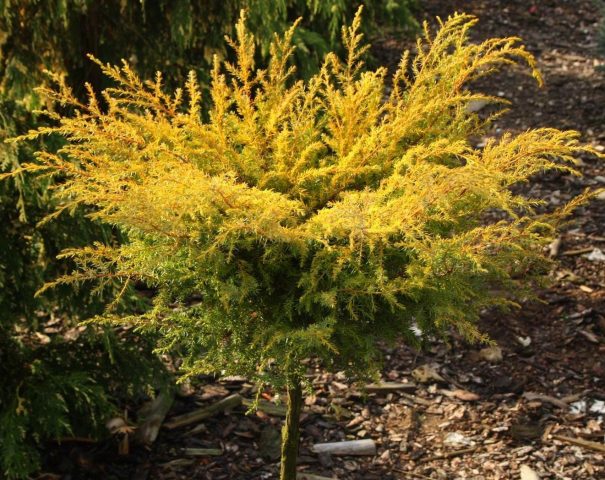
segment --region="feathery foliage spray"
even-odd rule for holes
[[[185,351],[184,376],[216,371],[242,375],[287,391],[289,408],[283,436],[281,479],[294,480],[306,358],[317,357],[328,370],[344,370],[357,378],[375,374],[380,360],[376,340],[413,340],[415,324],[428,336],[454,327],[471,341],[485,338],[474,326],[481,310],[489,306],[514,304],[503,292],[528,292],[532,281],[546,270],[543,250],[559,220],[587,196],[581,197],[554,214],[537,214],[536,202],[510,192],[510,187],[550,168],[573,172],[573,156],[587,149],[578,144],[577,133],[542,128],[489,141],[483,149],[472,148],[468,137],[483,130],[489,122],[468,111],[469,102],[479,99],[501,104],[503,100],[468,91],[469,82],[511,64],[526,63],[540,83],[533,57],[513,38],[487,40],[479,46],[467,43],[468,31],[477,20],[464,14],[450,17],[433,36],[426,26],[415,60],[404,54],[385,97],[385,69],[363,70],[359,11],[351,26],[343,30],[346,59],[327,54],[320,72],[305,82],[295,80],[289,63],[295,26],[272,42],[270,65],[264,70],[254,67],[254,40],[241,16],[232,45],[238,58],[234,64],[215,61],[211,86],[212,108],[201,112],[201,89],[192,73],[183,89],[167,95],[159,73],[154,81],[141,81],[126,62],[119,67],[97,63],[117,85],[104,91],[100,102],[91,88],[86,105],[76,100],[63,80],[56,76],[57,88],[44,94],[74,113],[65,115],[49,111],[58,126],[33,131],[21,140],[57,133],[68,141],[58,152],[39,152],[38,162],[23,166],[23,170],[62,178],[53,194],[67,210],[83,205],[95,209],[90,215],[122,230],[128,240],[120,246],[96,244],[63,253],[77,262],[78,270],[54,283],[99,282],[144,283],[157,289],[152,310],[120,319],[109,311],[103,320],[128,323],[161,333],[161,348]],[[484,214],[495,209],[506,212],[503,220],[486,224]]]

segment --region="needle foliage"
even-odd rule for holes
[[[242,14],[230,43],[236,54],[235,63],[213,61],[210,108],[205,109],[194,73],[182,88],[166,94],[160,73],[151,81],[140,80],[128,63],[117,66],[96,62],[115,85],[98,96],[89,88],[88,102],[79,102],[61,77],[55,75],[56,88],[42,92],[62,109],[47,112],[57,125],[30,132],[19,140],[31,140],[43,135],[61,135],[68,142],[56,152],[42,151],[35,162],[23,166],[24,171],[61,178],[52,192],[61,209],[92,208],[91,217],[119,228],[127,239],[122,245],[92,244],[62,253],[77,263],[77,269],[48,285],[94,283],[101,289],[106,282],[143,283],[157,290],[152,309],[141,314],[117,317],[109,309],[103,320],[123,322],[160,333],[162,349],[178,349],[184,355],[183,374],[214,372],[243,375],[261,383],[290,387],[304,377],[306,357],[318,357],[328,369],[342,369],[359,376],[375,373],[379,358],[376,340],[414,339],[416,326],[427,336],[453,328],[473,341],[484,340],[475,323],[485,307],[514,304],[509,292],[523,294],[546,269],[543,249],[560,220],[583,196],[553,214],[537,214],[539,202],[512,193],[510,187],[530,180],[535,173],[556,169],[574,173],[573,158],[586,149],[577,142],[578,133],[545,128],[491,140],[480,150],[468,141],[489,124],[467,108],[474,99],[502,104],[502,100],[470,91],[471,81],[514,64],[525,64],[540,84],[533,58],[515,38],[491,39],[477,45],[466,41],[476,18],[459,13],[447,19],[433,35],[426,26],[414,59],[406,52],[386,91],[387,71],[364,69],[360,10],[349,28],[343,28],[344,58],[328,53],[318,73],[306,81],[296,81],[291,63],[295,26],[272,41],[269,68],[255,68],[255,41]]]
[[[511,193],[510,187],[550,168],[572,171],[573,156],[582,151],[575,133],[542,128],[491,141],[482,149],[472,148],[468,139],[487,125],[466,108],[472,100],[500,101],[468,90],[468,83],[505,65],[525,62],[540,83],[532,56],[513,38],[489,40],[479,45],[468,44],[467,33],[476,20],[468,15],[451,16],[434,36],[427,29],[413,61],[404,54],[390,93],[385,99],[385,69],[363,71],[359,14],[342,35],[348,54],[344,60],[328,54],[319,73],[306,82],[293,80],[289,65],[294,27],[272,43],[272,59],[266,71],[254,67],[254,39],[240,18],[236,40],[229,40],[237,55],[236,64],[215,62],[212,78],[212,108],[200,111],[201,93],[193,73],[182,90],[165,94],[160,73],[153,81],[142,81],[126,62],[120,67],[96,63],[117,85],[102,92],[102,105],[91,90],[87,104],[78,101],[61,78],[56,76],[57,89],[43,91],[49,99],[74,111],[68,115],[47,111],[58,126],[39,128],[20,140],[56,133],[68,140],[58,152],[39,151],[37,162],[25,165],[22,170],[62,177],[53,194],[65,210],[86,204],[96,210],[90,216],[121,228],[128,239],[122,246],[95,244],[63,252],[78,264],[77,270],[48,285],[87,282],[141,282],[158,289],[153,310],[123,320],[161,331],[167,345],[182,345],[190,354],[184,368],[189,374],[220,370],[274,383],[301,369],[300,359],[318,355],[331,367],[355,367],[363,373],[374,367],[376,338],[409,337],[414,323],[427,333],[453,326],[471,340],[483,339],[474,324],[482,308],[509,301],[487,285],[520,292],[544,263],[541,252],[562,212],[538,216],[533,209],[539,202]],[[508,213],[504,220],[484,223],[486,213],[495,209]]]
[[[84,81],[91,81],[97,87],[103,85],[104,78],[86,62],[86,54],[91,53],[107,61],[116,61],[128,57],[138,74],[152,75],[160,64],[171,81],[193,69],[206,81],[213,54],[229,55],[222,37],[232,31],[241,9],[248,9],[250,29],[257,33],[258,57],[267,58],[272,32],[282,32],[299,16],[305,17],[293,40],[298,48],[296,61],[303,73],[310,74],[316,70],[323,54],[338,46],[340,27],[351,22],[360,0],[129,0],[58,0],[50,1],[28,0],[0,0],[0,93],[12,98],[24,98],[30,105],[39,101],[30,88],[38,85],[42,69],[69,72],[77,92]],[[364,24],[365,33],[373,33],[384,27],[410,31],[416,27],[412,14],[415,0],[365,0],[368,21]]]
[[[101,329],[91,325],[84,330],[75,328],[79,321],[104,310],[105,298],[90,295],[85,289],[77,291],[67,285],[35,298],[34,294],[45,282],[71,270],[67,262],[55,260],[55,256],[67,246],[85,245],[97,238],[112,242],[111,228],[86,221],[82,213],[36,227],[36,223],[54,210],[46,182],[33,183],[17,176],[11,181],[0,182],[0,345],[0,474],[3,479],[26,478],[40,468],[41,458],[39,448],[48,440],[58,440],[70,436],[103,436],[105,420],[116,413],[118,402],[125,398],[148,393],[153,386],[166,384],[168,380],[161,364],[151,352],[150,341],[125,342],[122,334],[115,335],[110,328]],[[18,146],[3,143],[5,138],[27,130],[25,126],[35,124],[30,114],[14,102],[0,100],[0,171],[5,171],[33,158],[33,153],[41,144],[31,143]],[[45,139],[46,148],[57,148],[57,139]],[[141,300],[123,297],[124,304],[136,305]]]

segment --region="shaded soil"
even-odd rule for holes
[[[315,393],[307,399],[303,415],[300,471],[342,479],[518,479],[523,464],[545,479],[605,479],[605,454],[555,438],[561,436],[603,443],[605,408],[600,406],[605,399],[605,265],[597,253],[605,248],[605,200],[596,200],[577,213],[560,238],[552,286],[541,293],[541,302],[529,303],[507,314],[486,313],[481,325],[501,349],[503,360],[486,361],[485,353],[455,337],[447,344],[440,343],[421,353],[405,347],[385,351],[384,381],[415,382],[413,369],[426,365],[442,379],[419,383],[413,394],[397,392],[361,394],[342,377],[311,371]],[[514,0],[447,1],[423,1],[423,14],[429,21],[457,10],[479,15],[481,21],[474,31],[476,41],[495,36],[520,35],[531,52],[536,56],[547,85],[540,90],[529,76],[513,70],[481,82],[480,88],[490,93],[511,99],[512,111],[494,124],[489,136],[541,126],[578,129],[587,143],[605,147],[605,73],[597,71],[604,62],[597,52],[596,39],[599,13],[591,0],[530,2]],[[173,430],[163,429],[152,448],[135,447],[129,455],[117,457],[117,440],[91,446],[76,442],[65,443],[48,456],[47,470],[55,472],[38,478],[229,479],[275,479],[279,467],[275,451],[281,417],[260,412],[246,416],[243,406],[200,423]],[[605,185],[605,163],[591,158],[583,158],[582,179],[560,174],[541,177],[527,187],[527,194],[547,199],[552,207],[567,201],[585,188]],[[251,399],[251,386],[241,379],[209,381],[176,400],[169,416],[189,411],[237,391]],[[378,446],[376,457],[330,457],[313,455],[309,447],[315,442],[373,438]],[[375,55],[386,65],[395,66],[406,41],[390,38],[379,41]],[[197,456],[184,453],[183,448],[218,448],[224,452],[219,456]]]

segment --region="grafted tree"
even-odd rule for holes
[[[477,45],[466,42],[476,18],[454,14],[433,35],[426,26],[414,60],[405,52],[385,98],[386,69],[364,70],[360,11],[349,28],[342,29],[346,58],[327,55],[319,72],[307,81],[295,81],[290,63],[295,27],[271,43],[271,62],[266,70],[254,68],[255,42],[241,16],[232,45],[236,63],[213,62],[210,109],[204,111],[196,76],[191,73],[183,90],[165,93],[160,73],[153,81],[142,81],[127,63],[117,66],[96,62],[116,85],[103,91],[101,103],[90,87],[87,103],[78,102],[60,76],[55,76],[56,88],[42,92],[51,100],[72,110],[72,115],[48,111],[56,126],[34,130],[20,141],[50,134],[62,135],[68,142],[56,152],[44,151],[21,171],[61,177],[53,193],[61,209],[92,208],[92,217],[121,229],[127,241],[120,245],[93,244],[64,252],[79,268],[50,285],[121,281],[125,292],[134,281],[156,288],[153,309],[136,315],[118,316],[109,311],[98,321],[126,323],[159,333],[164,350],[177,346],[184,355],[183,376],[212,372],[243,375],[287,392],[288,414],[283,431],[281,479],[294,480],[299,436],[298,421],[304,389],[307,357],[318,358],[328,370],[342,370],[358,378],[374,375],[379,365],[378,340],[414,342],[416,326],[427,336],[455,329],[473,342],[486,339],[475,324],[485,307],[514,305],[514,297],[530,292],[533,280],[543,274],[548,263],[542,252],[561,218],[588,196],[582,195],[555,213],[539,214],[535,207],[541,203],[511,192],[510,186],[529,181],[535,173],[556,169],[574,173],[573,158],[587,149],[578,143],[578,133],[544,128],[489,141],[482,150],[472,147],[469,137],[485,129],[490,119],[481,119],[466,107],[474,100],[502,103],[500,99],[469,91],[469,82],[515,63],[526,63],[539,83],[534,59],[515,38],[491,39]],[[499,221],[488,221],[488,211],[504,211]]]

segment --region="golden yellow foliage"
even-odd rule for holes
[[[276,383],[302,371],[300,359],[316,354],[331,366],[368,373],[375,365],[377,339],[415,338],[412,329],[416,324],[427,335],[453,326],[472,340],[483,339],[474,324],[482,308],[510,302],[500,291],[525,292],[535,276],[544,272],[543,248],[562,214],[537,215],[536,202],[512,193],[510,187],[548,169],[573,171],[573,159],[584,150],[576,133],[541,128],[491,141],[482,149],[472,147],[468,137],[484,130],[489,121],[469,112],[468,103],[479,99],[501,104],[503,100],[472,92],[468,83],[514,64],[525,63],[540,84],[534,60],[516,38],[494,39],[471,45],[466,37],[476,18],[457,14],[444,21],[434,36],[426,26],[415,60],[405,53],[386,96],[386,70],[367,71],[363,67],[359,12],[351,27],[343,30],[347,59],[328,54],[319,73],[306,82],[297,81],[289,64],[294,27],[273,42],[268,69],[254,67],[254,40],[241,17],[231,44],[238,58],[234,64],[215,61],[210,92],[212,108],[202,109],[202,90],[192,72],[182,90],[165,94],[160,73],[153,81],[141,81],[126,62],[120,67],[95,62],[116,84],[97,97],[90,87],[88,104],[79,103],[61,78],[55,77],[57,88],[43,93],[70,114],[49,113],[58,125],[31,132],[20,141],[57,133],[68,141],[58,152],[40,152],[37,163],[23,166],[23,170],[59,177],[54,194],[64,209],[87,206],[91,216],[121,228],[129,240],[120,246],[97,245],[65,252],[77,260],[79,270],[57,282],[108,281],[139,281],[159,289],[152,311],[120,320],[160,331],[167,349],[179,344],[187,352],[186,373],[222,370]],[[486,223],[486,212],[505,211],[504,221]]]

